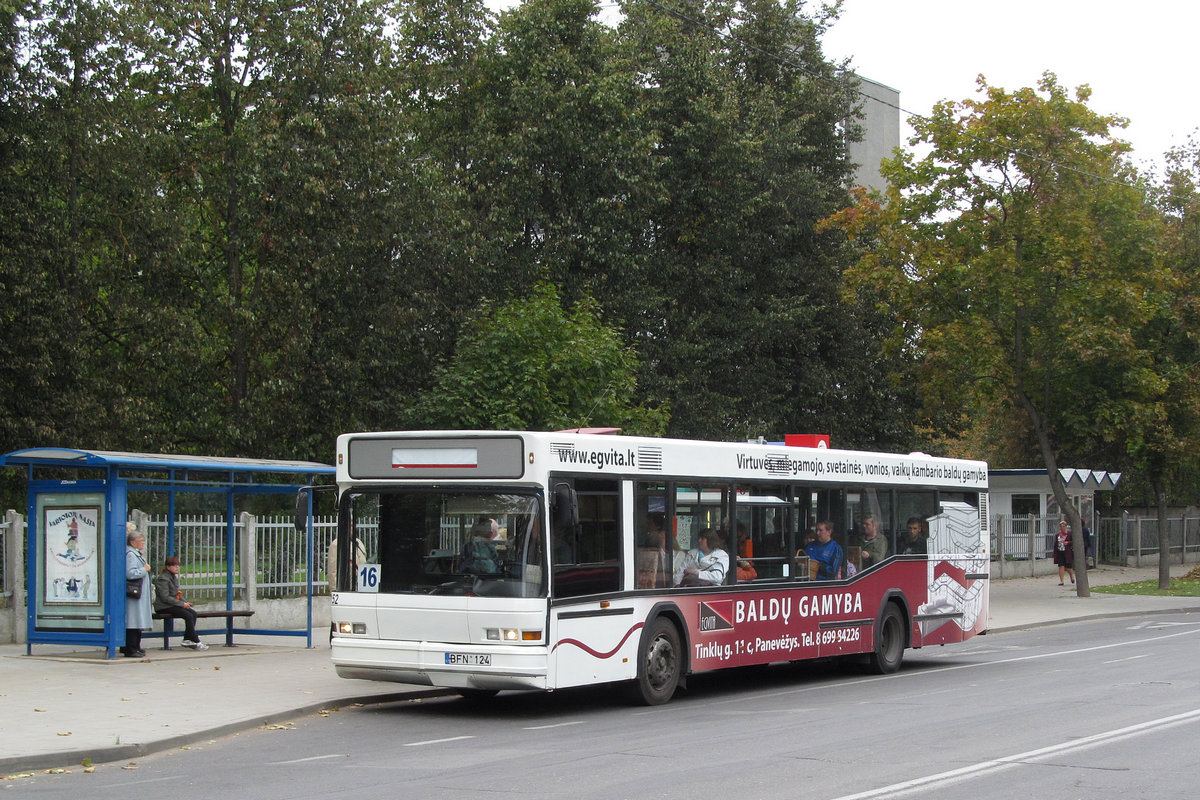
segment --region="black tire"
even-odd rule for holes
[[[902,662],[905,646],[904,616],[895,603],[888,602],[875,630],[875,647],[868,659],[868,671],[877,674],[889,674],[898,670]]]
[[[499,690],[480,689],[470,688],[459,688],[455,690],[461,697],[469,701],[476,702],[481,702],[490,700],[498,694]]]
[[[638,675],[634,683],[633,698],[644,705],[660,705],[669,701],[678,687],[683,669],[683,653],[681,648],[679,632],[668,618],[658,617],[644,631],[639,648],[638,663]]]

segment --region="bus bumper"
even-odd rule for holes
[[[430,642],[373,640],[333,637],[331,644],[332,662],[339,677],[454,688],[495,689],[548,689],[548,652],[546,646],[481,646]]]

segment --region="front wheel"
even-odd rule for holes
[[[903,615],[894,603],[888,603],[879,622],[876,630],[875,647],[868,660],[868,667],[871,672],[878,674],[887,674],[897,671],[901,663],[905,646],[904,623]]]
[[[679,634],[674,624],[668,619],[660,617],[652,622],[644,633],[639,649],[638,674],[634,686],[634,699],[646,705],[659,705],[668,702],[676,691],[682,674],[683,660]]]

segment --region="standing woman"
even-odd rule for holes
[[[141,595],[135,599],[127,595],[125,601],[126,633],[126,644],[120,651],[125,657],[144,657],[146,652],[141,648],[142,631],[152,629],[151,591],[149,574],[144,554],[145,536],[137,530],[133,523],[129,521],[127,529],[126,574],[127,580],[141,580]]]
[[[1059,579],[1059,586],[1063,585],[1064,573],[1070,577],[1071,583],[1075,584],[1075,577],[1073,567],[1073,543],[1071,533],[1067,523],[1064,519],[1059,525],[1059,529],[1055,537],[1054,562],[1058,567]]]

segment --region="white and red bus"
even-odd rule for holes
[[[362,543],[339,548],[338,587],[332,596],[332,659],[339,676],[455,688],[466,696],[487,696],[506,689],[551,689],[627,680],[642,703],[665,703],[690,673],[729,667],[832,657],[856,657],[880,673],[898,669],[905,649],[958,642],[986,630],[988,602],[987,466],[981,461],[752,443],[725,443],[562,432],[440,431],[345,434],[337,439],[338,541]],[[818,525],[831,528],[809,546]]]

